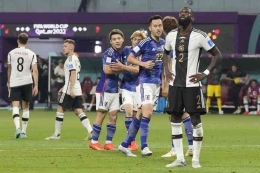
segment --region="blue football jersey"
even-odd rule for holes
[[[125,89],[129,91],[135,92],[136,90],[136,83],[138,76],[138,74],[133,73],[129,72],[125,72],[124,71],[121,85],[121,89]],[[132,47],[130,46],[126,46],[123,50],[123,54],[122,63],[126,65],[129,65],[127,61],[127,58],[130,53],[131,53]]]
[[[161,84],[161,78],[163,59],[162,61],[164,49],[165,40],[161,39],[158,41],[155,40],[151,37],[147,37],[147,38],[139,42],[138,44],[131,52],[137,57],[141,55],[142,56],[141,61],[143,62],[152,61],[156,64],[155,65],[152,69],[146,69],[142,67],[140,67],[139,74],[137,82],[139,84],[144,83]]]
[[[101,74],[101,78],[99,83],[97,84],[96,91],[97,93],[101,93],[105,92],[110,93],[118,93],[118,83],[119,75],[117,74],[111,74],[109,75],[105,74],[103,68],[102,69]],[[116,62],[116,60],[122,61],[122,53],[117,51],[111,47],[104,52],[102,60],[102,64],[105,65],[109,65],[113,62]]]

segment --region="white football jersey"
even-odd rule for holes
[[[75,70],[76,72],[76,80],[74,86],[74,94],[77,96],[81,96],[82,94],[81,85],[79,81],[80,75],[80,73],[81,65],[78,57],[74,55],[70,55],[72,56],[68,56],[64,64],[65,82],[65,84],[63,88],[62,92],[67,94],[70,95],[70,80],[71,74],[70,74],[72,70]]]
[[[28,49],[24,47],[18,47],[20,48],[16,48],[9,52],[8,57],[8,64],[11,65],[10,85],[10,87],[16,87],[31,84],[33,83],[32,74],[32,65],[37,64],[37,59],[36,54],[29,49]]]
[[[172,70],[175,76],[173,83],[173,86],[184,87],[194,87],[201,86],[201,84],[200,83],[196,83],[190,82],[190,80],[189,76],[193,75],[198,73],[199,66],[201,53],[203,48],[207,51],[211,50],[215,45],[212,41],[207,35],[206,33],[200,30],[193,28],[191,32],[185,35],[181,35],[179,31],[179,29],[172,30],[166,37],[165,50],[169,51],[173,50],[175,54],[174,55],[174,59],[172,65]]]

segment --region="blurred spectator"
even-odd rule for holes
[[[207,78],[207,94],[206,109],[209,114],[209,108],[211,104],[211,99],[214,95],[217,99],[217,103],[219,112],[219,114],[223,114],[222,108],[221,91],[221,85],[220,81],[222,73],[222,68],[221,66],[217,66]]]
[[[96,81],[89,94],[91,97],[91,102],[89,105],[86,100],[87,98],[86,94],[84,95],[83,96],[83,101],[84,103],[83,102],[84,109],[88,110],[86,111],[91,111],[91,110],[93,106],[94,105],[95,105],[96,96],[95,96],[97,84],[98,84],[101,78],[99,76]]]
[[[260,87],[257,81],[255,80],[251,80],[249,84],[248,91],[247,89],[247,94],[243,97],[243,101],[245,110],[244,115],[248,115],[249,113],[249,104],[251,104],[255,106],[257,105],[257,114],[260,115]]]
[[[3,67],[1,75],[2,92],[2,98],[5,102],[9,103],[9,96],[8,98],[9,93],[7,85],[7,79],[8,81],[7,76],[7,72],[8,66],[7,61],[5,61]]]
[[[63,66],[64,68],[64,64],[63,60],[59,60],[58,63],[58,67],[57,65],[54,71],[54,75],[58,78],[56,78],[58,92],[64,85],[65,83],[65,77],[64,70]]]
[[[235,109],[235,112],[232,114],[239,114],[241,113],[240,100],[239,95],[242,85],[246,83],[248,78],[248,75],[245,73],[239,70],[236,64],[234,64],[231,66],[231,70],[228,71],[226,75],[227,79],[231,81],[231,93],[232,101],[234,105]]]
[[[87,9],[91,1],[92,0],[81,0],[80,7],[79,5],[78,12],[87,12]]]

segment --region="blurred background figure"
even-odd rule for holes
[[[258,80],[252,80],[249,82],[249,86],[247,92],[247,94],[243,97],[243,101],[245,110],[246,111],[242,114],[247,115],[249,114],[249,104],[254,105],[252,106],[257,106],[257,110],[256,114],[260,115],[260,87],[257,81]]]
[[[91,1],[92,0],[81,0],[80,7],[79,5],[78,12],[89,12],[87,10],[89,5]]]
[[[90,111],[92,110],[92,108],[95,104],[96,98],[95,96],[97,84],[98,84],[101,78],[99,77],[98,77],[95,83],[94,84],[94,85],[91,89],[90,94],[89,92],[88,96],[85,94],[84,93],[83,99],[84,103],[83,104],[85,110]],[[90,103],[86,103],[88,102],[86,101],[89,96],[91,97],[91,101]]]
[[[58,91],[64,86],[65,82],[64,66],[64,64],[63,60],[59,60],[58,63],[58,67],[57,65],[54,71],[54,75],[58,78],[56,78],[57,86]]]
[[[244,84],[246,83],[248,79],[248,75],[240,70],[238,68],[236,64],[234,64],[231,66],[231,70],[228,71],[226,75],[227,79],[231,81],[231,90],[230,88],[232,101],[233,103],[235,108],[235,112],[232,113],[234,114],[240,114],[241,112],[240,101],[239,94],[241,89],[243,85]]]
[[[209,112],[209,108],[211,104],[211,98],[215,96],[217,100],[217,103],[219,114],[223,114],[222,106],[221,93],[221,85],[220,81],[222,73],[222,68],[221,66],[217,66],[211,73],[207,78],[207,93],[206,110],[208,114]]]

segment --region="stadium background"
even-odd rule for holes
[[[222,63],[224,72],[230,68],[231,63],[235,62],[252,78],[260,79],[260,65],[259,61],[260,55],[260,0],[92,0],[88,9],[88,13],[76,13],[81,0],[0,0],[0,70],[1,74],[0,81],[0,106],[8,106],[3,100],[3,96],[8,94],[6,86],[6,68],[4,64],[9,51],[16,47],[16,36],[21,32],[27,32],[31,37],[28,47],[37,53],[48,63],[50,56],[54,67],[58,60],[63,57],[61,47],[63,39],[72,38],[76,40],[76,50],[79,54],[83,69],[81,80],[88,75],[94,83],[100,71],[102,53],[95,53],[95,47],[97,52],[104,51],[109,45],[108,34],[111,29],[118,28],[124,32],[126,37],[125,46],[130,44],[129,36],[134,30],[142,28],[147,29],[147,21],[151,15],[158,14],[163,16],[170,15],[177,17],[179,10],[184,6],[189,6],[195,11],[195,26],[209,34],[220,49],[224,56]],[[187,164],[186,168],[166,169],[165,165],[172,162],[174,158],[160,158],[171,148],[170,139],[171,133],[167,115],[162,114],[153,116],[150,126],[149,145],[154,153],[152,157],[144,159],[140,155],[140,151],[134,152],[139,156],[135,158],[127,158],[119,152],[97,152],[88,149],[88,142],[84,141],[86,133],[73,112],[67,112],[62,130],[62,139],[58,141],[45,141],[44,138],[52,134],[54,129],[55,111],[34,110],[30,112],[30,120],[27,133],[28,138],[24,140],[13,140],[14,127],[10,111],[0,110],[0,154],[1,158],[0,167],[0,173],[58,173],[62,172],[75,173],[89,173],[104,172],[108,173],[123,172],[149,173],[168,172],[175,172],[188,173],[192,172],[209,173],[255,173],[260,172],[259,161],[259,139],[260,125],[259,116],[247,116],[226,114],[222,116],[213,114],[203,116],[204,136],[203,147],[200,160],[203,167],[199,170],[191,169],[191,158],[186,158]],[[113,142],[117,147],[125,135],[124,114],[119,114],[116,134]],[[38,35],[42,30],[40,25],[33,24],[61,24],[55,34]],[[204,69],[211,59],[204,51],[201,61],[201,69]],[[92,124],[96,116],[94,112],[86,112]],[[100,137],[100,143],[104,143],[106,133],[104,130]],[[184,150],[187,150],[187,142],[184,138]],[[139,145],[139,136],[136,141]],[[228,88],[224,84],[222,88]],[[9,107],[0,107],[4,109]],[[44,86],[47,90],[48,86]]]

